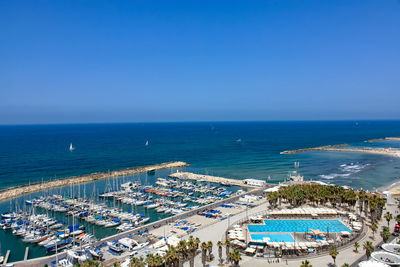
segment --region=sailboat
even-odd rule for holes
[[[145,144],[145,146],[148,146],[149,145],[149,141],[147,140]]]
[[[75,146],[74,148],[71,142],[69,148],[70,152],[71,151],[75,150]]]

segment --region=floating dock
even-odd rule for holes
[[[17,197],[35,192],[37,192],[53,188],[79,184],[91,182],[108,178],[115,177],[127,176],[140,173],[151,172],[162,169],[175,168],[184,167],[189,165],[188,163],[179,161],[173,161],[175,162],[170,162],[158,164],[139,167],[107,172],[101,172],[78,176],[63,178],[30,184],[12,187],[6,189],[0,190],[0,202],[8,199]]]

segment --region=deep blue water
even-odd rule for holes
[[[308,152],[290,155],[280,155],[281,151],[314,146],[345,143],[358,146],[400,147],[400,142],[382,142],[367,144],[363,140],[391,136],[400,136],[400,121],[344,121],[339,122],[251,122],[171,123],[102,124],[70,125],[0,126],[0,188],[55,178],[145,165],[177,160],[185,161],[191,164],[186,170],[190,171],[239,179],[248,178],[266,179],[269,175],[274,182],[283,181],[293,169],[293,162],[299,161],[301,174],[307,179],[319,180],[358,188],[373,189],[400,180],[400,159],[378,155],[354,153],[324,152]],[[22,259],[26,244],[10,233],[0,230],[1,252],[3,256],[8,249],[12,250],[10,261]],[[128,180],[139,180],[150,185],[158,177],[165,177],[173,170],[161,170],[151,177],[144,174],[122,178]],[[16,200],[0,203],[0,212],[8,211],[10,207],[23,206],[24,201],[42,193],[36,193],[31,196],[24,196]],[[85,185],[87,194],[93,191],[103,192],[107,180]],[[44,250],[36,245],[30,245],[30,257],[44,256]],[[100,237],[110,234],[114,231],[89,227],[88,232],[93,233]],[[148,213],[153,221],[162,217],[156,213]],[[48,194],[57,193],[71,188],[49,190]],[[74,191],[83,194],[83,187],[75,187]],[[71,141],[76,148],[73,152],[68,150]],[[148,139],[150,145],[144,146]],[[140,209],[136,212],[146,212]]]
[[[400,159],[376,155],[330,152],[310,152],[291,155],[280,155],[279,151],[330,144],[346,143],[356,145],[367,145],[363,141],[367,139],[400,135],[400,121],[338,121],[336,122],[228,122],[198,123],[147,123],[113,124],[60,125],[10,126],[0,126],[0,188],[37,181],[107,170],[112,170],[176,160],[186,161],[192,165],[187,170],[241,179],[246,178],[266,179],[269,175],[274,180],[283,180],[293,168],[293,163],[299,160],[301,173],[308,179],[314,179],[370,189],[389,183],[399,178]],[[400,146],[400,142],[382,142],[371,144],[377,146]],[[67,149],[71,141],[76,148],[72,153]],[[144,145],[147,139],[150,146]]]

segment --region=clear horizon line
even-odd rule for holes
[[[242,122],[343,122],[374,121],[378,122],[379,121],[400,121],[400,119],[297,119],[299,120],[293,119],[284,119],[276,120],[272,119],[270,120],[214,120],[216,121],[210,120],[200,120],[192,121],[188,120],[182,121],[132,121],[110,122],[74,122],[58,123],[54,122],[46,123],[26,123],[4,124],[0,123],[0,126],[35,126],[58,125],[84,125],[117,124],[152,124],[152,123],[156,124],[179,123],[213,123]]]

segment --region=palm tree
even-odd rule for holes
[[[386,243],[390,237],[391,235],[391,234],[388,228],[384,228],[383,231],[382,230],[380,234],[382,238],[384,243]]]
[[[195,258],[198,245],[197,245],[195,240],[193,239],[195,238],[189,238],[189,241],[187,242],[189,254],[189,261],[190,267],[194,267],[194,260]]]
[[[308,260],[304,260],[304,262],[303,260],[300,266],[301,267],[312,267],[312,266]]]
[[[157,265],[156,259],[155,255],[151,254],[148,254],[145,261],[149,267],[156,267]]]
[[[226,256],[228,262],[229,260],[229,256],[230,242],[231,241],[227,240],[225,241],[226,251]]]
[[[337,250],[337,248],[333,246],[331,246],[329,250],[329,253],[331,257],[332,257],[334,262],[334,266],[336,266],[336,258],[339,253]]]
[[[239,263],[242,258],[241,259],[241,255],[239,251],[235,249],[234,250],[231,254],[230,252],[229,258],[234,262],[234,266],[239,266]]]
[[[222,252],[222,245],[223,245],[221,241],[219,241],[217,242],[218,250],[219,259],[221,266],[223,261],[222,259],[222,255],[223,257]]]
[[[211,261],[211,260],[213,245],[212,241],[208,241],[207,245],[207,249],[209,253],[209,259],[207,260]]]
[[[350,267],[350,265],[346,263],[345,263],[340,267]]]
[[[169,246],[169,248],[166,252],[166,256],[165,254],[164,259],[166,266],[176,266],[177,261],[179,265],[179,256],[177,251],[174,246]]]
[[[363,247],[366,252],[367,259],[369,259],[369,258],[371,254],[374,251],[374,247],[372,243],[373,242],[367,241],[363,244]]]
[[[179,264],[179,267],[183,267],[183,264],[185,260],[187,253],[187,245],[185,240],[180,240],[182,241],[179,241],[177,248]]]
[[[206,258],[207,250],[208,246],[207,243],[203,242],[201,243],[202,257],[202,262],[203,266],[206,266]]]
[[[376,223],[372,223],[370,227],[373,233],[373,239],[375,239],[375,232],[377,231],[378,227]]]
[[[79,265],[82,267],[96,267],[100,266],[100,262],[99,262],[96,260],[87,260],[83,262]]]
[[[358,249],[360,246],[361,245],[357,242],[354,243],[355,252],[359,253],[358,252]]]
[[[390,226],[390,222],[393,218],[393,215],[389,212],[388,211],[385,215],[385,218],[387,222],[388,226],[389,229]]]
[[[145,265],[144,261],[142,257],[138,258],[134,257],[132,258],[131,259],[129,265],[129,267],[145,267]]]

